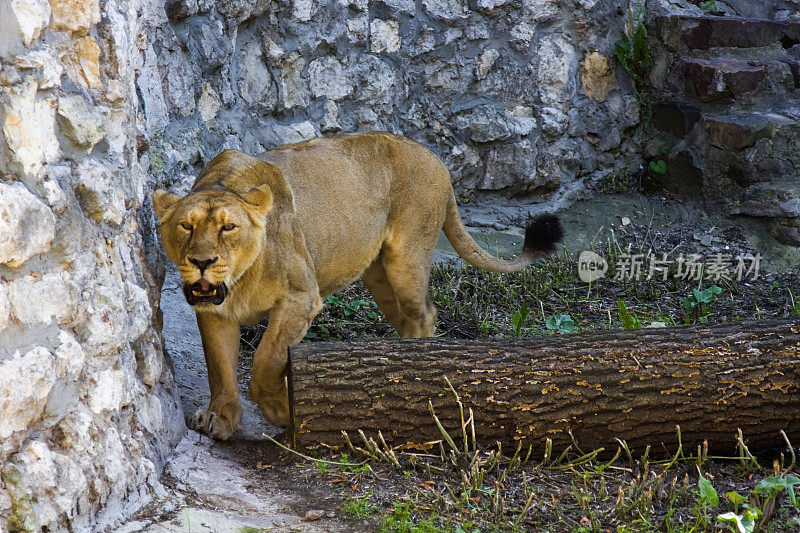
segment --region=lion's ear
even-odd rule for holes
[[[181,197],[160,189],[153,192],[153,203],[155,214],[159,220],[163,220],[169,210],[176,202],[180,200]]]
[[[258,187],[253,188],[241,195],[245,202],[255,207],[264,215],[272,209],[274,201],[274,196],[269,185],[265,184]]]

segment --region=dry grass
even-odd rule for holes
[[[758,458],[749,453],[743,435],[738,435],[738,455],[730,457],[710,457],[704,447],[690,454],[679,446],[669,458],[651,459],[649,449],[636,458],[622,440],[615,450],[583,450],[578,442],[559,452],[548,446],[542,457],[535,457],[521,442],[515,450],[488,449],[477,446],[470,409],[465,409],[453,388],[448,386],[462,414],[460,430],[452,434],[439,425],[442,437],[427,451],[413,451],[389,447],[382,439],[366,438],[363,433],[343,436],[343,445],[336,451],[329,448],[317,450],[318,457],[301,456],[307,461],[295,465],[318,490],[336,491],[343,500],[339,512],[355,526],[370,530],[414,532],[497,531],[614,531],[618,532],[647,531],[691,532],[726,530],[726,512],[746,519],[749,512],[754,518],[751,531],[787,532],[800,530],[800,511],[785,485],[800,482],[793,447],[786,438],[771,455]]]

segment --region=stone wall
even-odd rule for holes
[[[762,224],[779,243],[800,247],[800,154],[797,149],[797,140],[800,135],[800,2],[731,2],[714,4],[716,11],[710,13],[685,2],[679,9],[674,0],[652,0],[649,7],[649,25],[655,62],[649,78],[651,86],[653,137],[647,144],[645,155],[665,165],[663,175],[657,178],[666,189],[702,198],[708,210],[739,218],[748,218],[751,224]]]
[[[137,86],[142,100],[148,147],[141,161],[160,182],[180,192],[187,189],[201,166],[226,147],[255,154],[282,144],[340,131],[385,130],[409,136],[435,151],[449,166],[459,196],[524,196],[527,203],[551,197],[556,204],[585,188],[586,182],[614,172],[624,173],[638,165],[637,147],[624,132],[638,123],[638,107],[629,93],[628,78],[615,67],[612,50],[626,19],[626,0],[341,0],[245,1],[171,0],[146,36],[157,45],[147,49]]]
[[[163,356],[158,305],[163,269],[155,240],[148,192],[157,185],[185,191],[202,165],[224,148],[239,148],[251,153],[330,132],[380,129],[402,133],[430,147],[448,163],[459,195],[522,197],[527,204],[546,198],[557,204],[582,191],[588,181],[637,165],[637,144],[625,132],[638,122],[638,109],[610,55],[625,18],[625,0],[221,0],[103,0],[0,0],[0,375],[0,524],[11,530],[97,530],[138,508],[159,490],[158,477],[164,457],[185,430],[168,359]]]
[[[158,491],[162,460],[185,430],[169,366],[162,352],[157,310],[159,287],[157,263],[149,263],[144,239],[151,234],[151,211],[144,206],[151,186],[137,159],[137,102],[134,83],[142,52],[137,48],[140,20],[135,1],[107,0],[63,0],[0,0],[0,275],[0,530],[52,531],[96,529],[139,507]]]

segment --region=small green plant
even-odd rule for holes
[[[351,462],[350,459],[349,454],[344,452],[340,452],[340,458],[339,460],[341,464],[342,465],[338,467],[341,472],[344,472],[348,470],[348,467]]]
[[[349,516],[362,518],[374,514],[378,511],[378,507],[371,502],[372,492],[368,492],[360,497],[351,498],[342,505],[342,510]]]
[[[567,314],[556,314],[546,321],[545,325],[546,329],[556,331],[563,333],[570,333],[574,331],[575,325],[571,316]]]
[[[718,7],[715,0],[708,0],[700,3],[701,8],[707,11],[717,11]]]
[[[724,495],[734,505],[734,510],[717,516],[717,521],[722,523],[720,525],[730,531],[738,533],[752,533],[761,514],[759,509],[753,508],[747,503],[745,503],[745,497],[734,491],[730,491]],[[738,512],[741,505],[742,511]]]
[[[650,160],[649,165],[650,170],[656,174],[661,175],[665,175],[667,171],[667,166],[666,162],[662,159],[656,160]]]
[[[785,490],[792,505],[798,507],[798,500],[794,488],[796,485],[800,484],[800,478],[794,475],[783,475],[779,476],[775,475],[764,479],[757,483],[752,492],[757,495],[768,499],[772,498],[776,498],[779,494]]]
[[[695,517],[695,525],[702,529],[710,526],[708,513],[709,509],[719,505],[719,497],[717,492],[709,480],[701,475],[698,481],[698,494],[697,503],[693,509]]]
[[[620,64],[634,82],[634,94],[640,106],[642,119],[641,124],[644,129],[649,128],[651,122],[652,110],[648,88],[648,75],[653,66],[652,51],[647,42],[648,34],[644,21],[647,12],[642,8],[638,15],[631,13],[629,21],[626,25],[626,29],[622,32],[619,40],[615,42],[615,55]]]
[[[642,16],[632,22],[627,32],[623,32],[620,39],[615,44],[615,54],[621,65],[635,83],[637,91],[643,91],[647,83],[646,78],[653,65],[652,52],[647,42],[648,34]]]
[[[713,507],[719,506],[719,497],[716,490],[708,479],[700,475],[698,482],[699,494],[699,503]]]
[[[800,478],[794,475],[773,475],[759,481],[751,492],[751,506],[759,510],[762,517],[762,521],[765,522],[776,512],[779,497],[785,491],[791,504],[795,507],[799,506],[794,487],[800,483]]]
[[[619,318],[623,325],[624,329],[638,329],[642,327],[642,325],[635,313],[631,313],[627,308],[626,304],[622,299],[617,301],[618,312]]]
[[[530,313],[530,308],[526,304],[522,304],[512,315],[512,328],[515,334],[518,338],[521,334],[522,328]]]
[[[742,514],[738,514],[734,512],[729,512],[718,515],[717,519],[727,530],[739,533],[753,533],[758,515],[756,511],[748,508],[743,510]]]
[[[707,322],[711,307],[710,304],[718,299],[718,295],[722,292],[722,288],[716,285],[714,285],[703,290],[693,289],[692,294],[686,297],[682,300],[682,304],[685,314],[684,323],[689,324],[698,322],[703,323]]]

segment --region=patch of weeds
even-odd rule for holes
[[[703,1],[693,1],[694,4],[701,8],[704,13],[717,16],[721,16],[725,15],[725,11],[721,9],[715,0],[705,0]]]
[[[345,499],[341,507],[346,516],[371,520],[369,525],[386,532],[538,531],[625,532],[663,531],[678,533],[698,533],[726,529],[738,532],[795,532],[800,519],[795,490],[799,485],[793,446],[783,434],[791,463],[785,466],[783,456],[774,463],[774,475],[761,480],[753,479],[756,471],[764,471],[747,449],[740,431],[737,438],[738,456],[709,456],[707,446],[698,446],[696,456],[685,452],[679,427],[677,452],[666,458],[650,457],[649,446],[638,458],[622,439],[611,457],[602,448],[586,452],[575,441],[561,452],[554,451],[550,439],[545,439],[544,457],[532,459],[533,446],[520,443],[512,450],[479,445],[472,410],[464,404],[450,382],[445,380],[456,403],[449,408],[458,414],[454,431],[446,431],[433,408],[430,413],[442,436],[424,449],[388,446],[380,433],[374,438],[358,432],[362,445],[358,445],[344,434],[348,453],[335,452],[328,464],[341,464],[359,456],[381,474],[367,480],[347,472],[336,474],[336,484],[324,475],[324,486],[339,488]],[[352,486],[364,487],[366,494],[354,498],[350,492]],[[318,459],[293,452],[310,462]]]
[[[558,310],[552,307],[560,302],[560,291],[581,287],[573,270],[573,261],[565,255],[559,255],[546,262],[539,262],[521,271],[510,274],[499,274],[485,271],[466,265],[437,264],[432,268],[430,290],[433,301],[438,309],[437,330],[448,336],[469,338],[506,333],[522,335],[536,330],[536,323],[526,327],[531,321],[532,309],[544,309],[550,313]]]
[[[501,330],[497,323],[487,314],[485,314],[478,324],[478,330],[482,336],[492,336],[498,334]]]
[[[684,311],[684,324],[703,323],[707,323],[711,308],[711,304],[718,299],[718,295],[722,292],[722,288],[716,285],[713,285],[703,290],[693,289],[691,294],[682,300],[682,304]]]
[[[436,517],[431,517],[427,518],[417,517],[412,505],[410,502],[395,502],[393,508],[382,516],[380,532],[405,533],[448,533],[465,530],[461,528],[455,529],[447,525],[441,526],[436,523]]]
[[[359,311],[363,311],[364,316],[371,320],[377,320],[379,317],[376,311],[377,307],[374,301],[362,299],[352,300],[344,300],[336,295],[328,295],[326,298],[326,303],[334,314],[340,314],[346,318],[355,316]]]
[[[642,91],[644,97],[648,96],[644,89],[647,85],[647,76],[654,63],[652,57],[652,51],[647,42],[648,34],[644,21],[644,12],[629,22],[626,31],[622,32],[619,40],[615,42],[615,54],[622,67],[635,83],[637,92]]]
[[[507,274],[486,272],[463,263],[435,264],[431,271],[430,294],[437,310],[436,335],[465,339],[500,335],[528,337],[566,331],[610,330],[634,326],[637,319],[642,327],[658,322],[670,325],[769,318],[800,317],[800,271],[772,274],[768,273],[748,283],[706,281],[719,285],[723,291],[715,295],[692,281],[709,274],[701,270],[693,270],[692,264],[705,265],[693,245],[693,232],[665,233],[634,223],[603,230],[589,248],[608,262],[607,277],[589,285],[578,280],[575,257],[562,250],[546,261],[540,261],[518,272]],[[350,340],[357,338],[398,336],[395,331],[383,317],[365,286],[359,281],[326,299],[326,304],[309,329],[304,341]],[[663,280],[658,269],[651,280],[638,280],[615,276],[635,254],[641,256],[640,272],[646,274],[655,250],[671,249],[673,255],[691,259],[671,266],[668,278]],[[240,379],[243,384],[248,382],[253,353],[266,327],[266,321],[242,329]],[[572,320],[571,326],[552,318],[558,315],[568,315]],[[630,320],[620,313],[619,300],[625,304]],[[752,253],[737,246],[736,252]]]
[[[734,507],[732,511],[717,515],[718,524],[728,530],[740,533],[752,533],[759,526],[763,529],[777,513],[781,496],[785,493],[789,503],[796,509],[798,508],[798,499],[793,488],[800,483],[800,478],[790,474],[781,474],[768,477],[758,482],[750,492],[748,500],[736,491],[726,493],[726,498]]]
[[[378,507],[371,502],[373,496],[373,492],[368,492],[360,497],[354,497],[345,502],[342,506],[342,510],[349,516],[359,518],[370,516],[377,513],[379,511]]]
[[[370,294],[360,281],[336,293],[326,296],[325,305],[312,324],[303,340],[304,342],[315,341],[346,340],[366,336],[391,336],[394,331],[390,324],[383,318]]]

